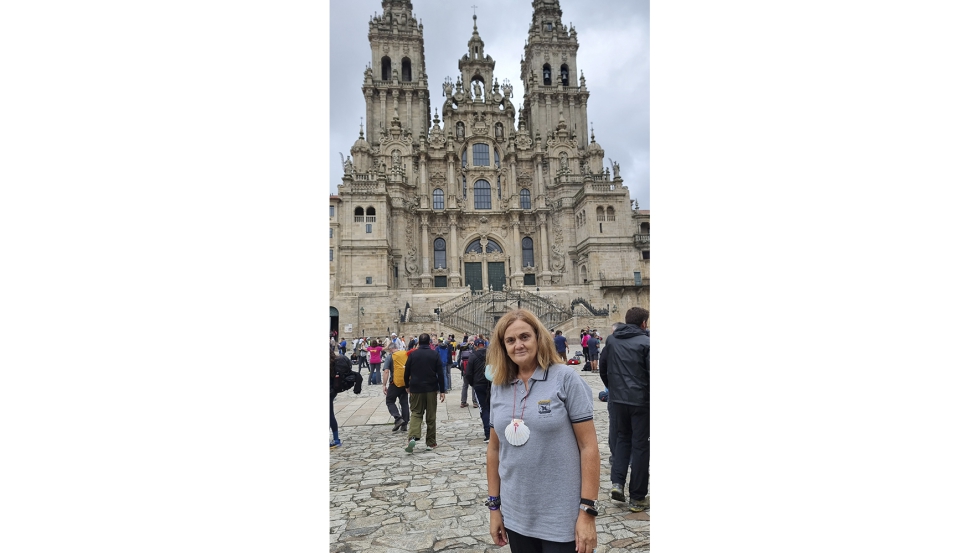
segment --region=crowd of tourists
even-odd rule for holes
[[[488,336],[423,333],[416,337],[354,338],[349,342],[341,336],[331,352],[331,412],[332,448],[341,446],[332,405],[337,394],[359,384],[362,368],[369,368],[369,385],[381,384],[394,423],[390,431],[406,433],[405,452],[411,454],[423,443],[426,450],[437,448],[436,410],[452,387],[452,374],[458,370],[461,408],[479,408],[486,452],[488,496],[485,504],[490,510],[489,532],[496,545],[510,545],[512,551],[561,551],[586,553],[598,547],[595,519],[599,514],[599,442],[594,423],[592,389],[573,366],[581,363],[582,371],[597,372],[603,383],[609,418],[608,442],[611,454],[611,499],[638,513],[648,508],[650,384],[648,310],[636,306],[625,313],[625,322],[616,324],[604,342],[597,329],[582,329],[574,346],[561,330],[548,330],[534,314],[522,308],[506,312]]]

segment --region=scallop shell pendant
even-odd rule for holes
[[[509,443],[515,446],[520,446],[524,444],[528,441],[530,433],[529,428],[525,425],[523,420],[517,419],[513,419],[511,423],[506,426],[505,433],[505,437],[508,442]]]

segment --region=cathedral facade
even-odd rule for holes
[[[439,84],[435,98],[430,93],[424,55],[423,31],[408,0],[383,0],[383,12],[369,21],[370,62],[362,83],[366,120],[344,163],[343,179],[330,201],[330,294],[332,325],[343,336],[438,331],[483,332],[506,309],[520,306],[546,312],[550,327],[576,331],[581,327],[607,328],[634,305],[649,305],[649,213],[632,200],[618,164],[603,166],[605,153],[593,133],[577,132],[589,128],[587,110],[589,95],[584,72],[576,63],[577,31],[563,24],[558,0],[532,0],[533,13],[520,70],[525,93],[520,109],[513,104],[513,86],[494,74],[495,60],[486,53],[473,15],[473,33],[458,64],[459,74]]]

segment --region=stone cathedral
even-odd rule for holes
[[[342,336],[439,331],[461,333],[487,332],[504,311],[518,306],[533,310],[551,327],[578,334],[580,327],[600,328],[604,336],[632,305],[649,306],[649,211],[641,211],[631,198],[618,164],[604,166],[604,151],[589,128],[586,68],[577,66],[577,30],[564,25],[558,0],[535,0],[520,70],[525,96],[519,109],[512,101],[514,91],[507,77],[494,75],[495,60],[485,52],[474,14],[472,35],[458,64],[458,74],[442,82],[435,97],[430,96],[422,30],[409,0],[382,0],[383,12],[369,22],[370,63],[362,76],[366,118],[344,164],[343,178],[330,202],[330,295],[332,326]]]

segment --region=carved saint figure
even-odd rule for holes
[[[568,167],[568,157],[566,152],[561,152],[560,157],[560,168],[563,169],[567,169]]]
[[[348,156],[346,160],[344,165],[344,169],[345,173],[349,173],[348,174],[352,172],[353,168],[352,162],[350,156]]]
[[[457,122],[456,127],[456,135],[458,139],[462,140],[464,137],[464,126],[463,122]]]
[[[394,149],[391,154],[392,166],[398,168],[396,167],[400,167],[400,150]]]
[[[618,162],[613,161],[613,166],[612,164],[614,178],[620,178],[620,167],[618,163]]]

